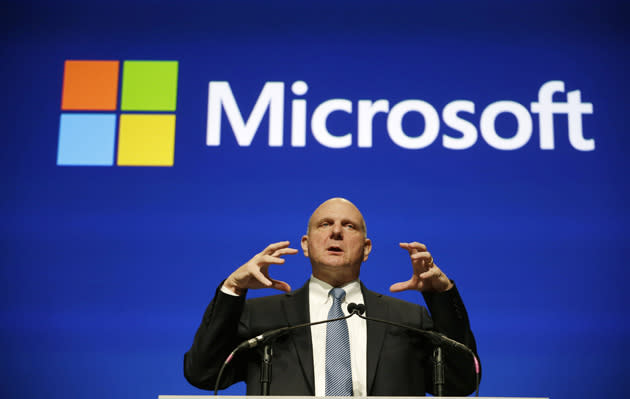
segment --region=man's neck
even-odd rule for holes
[[[360,284],[360,282],[358,278],[335,286],[326,281],[322,280],[314,275],[311,275],[310,281],[316,283],[320,286],[324,287],[327,291],[331,289],[329,288],[343,288],[349,285],[350,284],[355,283]]]
[[[329,284],[333,287],[341,287],[359,278],[359,276],[354,274],[343,275],[339,275],[339,273],[333,273],[317,272],[313,271],[313,276],[318,279]]]

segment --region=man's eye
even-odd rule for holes
[[[347,224],[346,227],[350,229],[355,229],[355,226],[352,224]]]
[[[320,225],[323,227],[327,227],[331,224],[327,222],[326,222],[322,222]]]

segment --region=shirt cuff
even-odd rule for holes
[[[235,296],[237,297],[241,295],[239,295],[235,292],[227,288],[223,285],[222,284],[220,291],[228,295]]]

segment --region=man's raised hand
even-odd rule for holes
[[[270,265],[275,264],[283,264],[286,260],[281,256],[288,255],[292,255],[298,253],[298,249],[289,248],[289,240],[270,244],[270,245],[232,273],[225,281],[223,286],[228,289],[237,294],[242,295],[246,289],[273,288],[288,292],[292,289],[286,282],[273,279],[269,275],[268,270]]]
[[[416,242],[410,243],[399,243],[400,247],[407,250],[409,253],[413,269],[413,274],[411,278],[404,282],[399,282],[394,284],[390,287],[390,291],[394,292],[398,292],[406,290],[417,290],[423,292],[441,292],[446,291],[452,288],[453,284],[443,272],[435,264],[431,255],[427,250],[426,245]]]

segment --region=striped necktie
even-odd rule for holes
[[[327,323],[326,338],[326,350],[325,393],[326,396],[352,396],[353,392],[352,387],[352,375],[350,349],[348,328],[346,319]],[[333,297],[333,303],[328,314],[328,319],[340,318],[344,316],[341,306],[347,292],[340,288],[334,288],[329,292]]]

